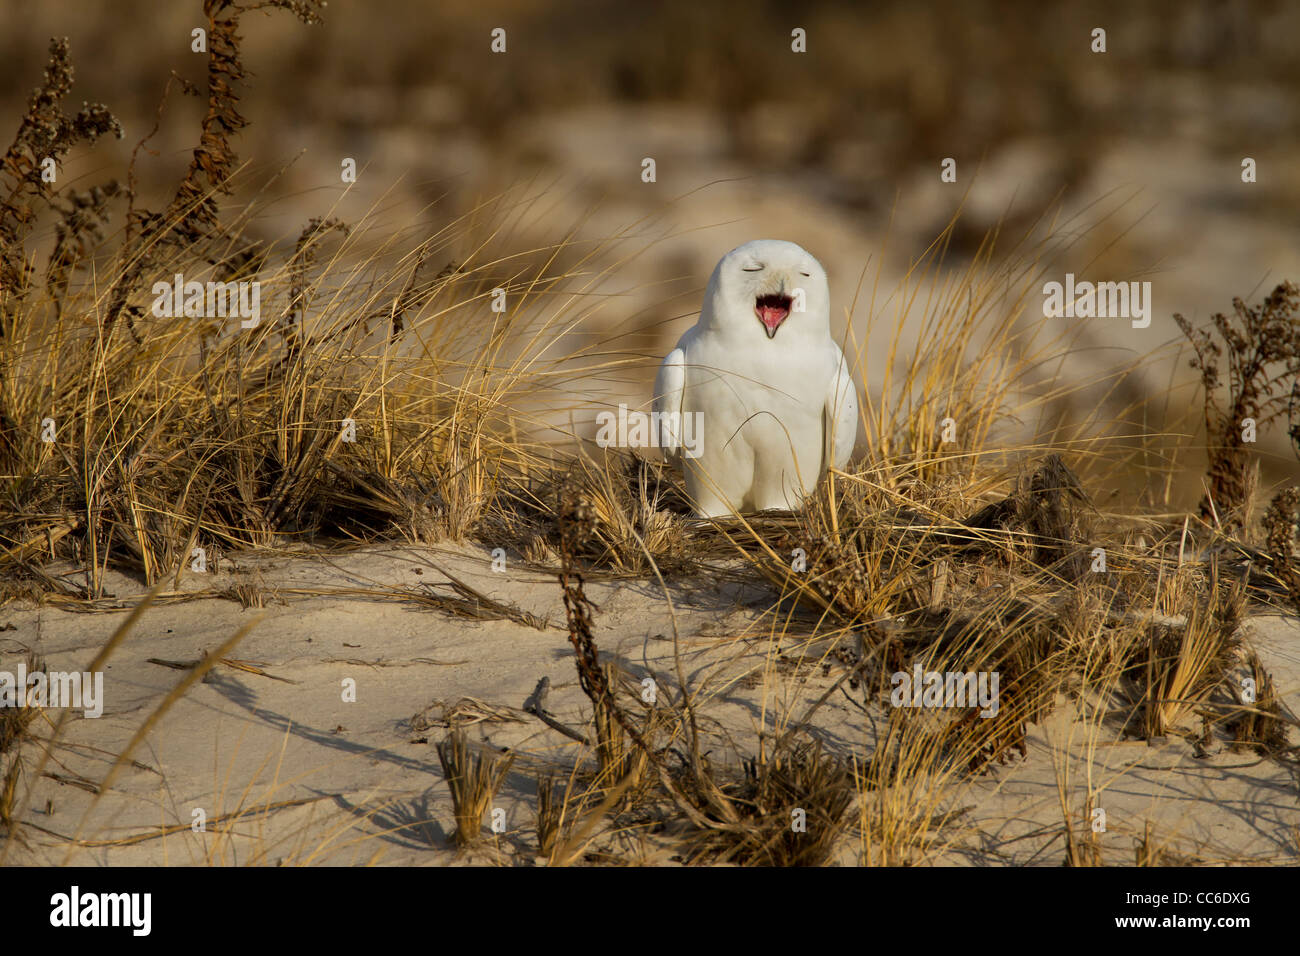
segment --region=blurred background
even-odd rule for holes
[[[306,27],[282,11],[253,12],[243,20],[246,128],[236,140],[246,191],[276,198],[249,228],[254,236],[290,242],[311,215],[390,218],[395,227],[438,228],[506,192],[528,200],[513,216],[509,242],[527,249],[569,234],[593,242],[623,236],[592,267],[609,270],[602,322],[636,336],[631,348],[660,357],[691,323],[711,267],[726,250],[753,237],[785,238],[803,244],[828,267],[839,331],[851,306],[856,331],[874,287],[876,312],[961,206],[944,267],[959,270],[996,226],[1006,246],[1047,216],[1071,244],[1043,259],[1048,278],[1152,282],[1152,327],[1133,330],[1125,320],[1069,320],[1072,353],[1051,372],[1068,384],[1053,414],[1091,413],[1100,402],[1133,400],[1133,390],[1173,394],[1186,411],[1193,375],[1168,347],[1179,339],[1172,313],[1202,322],[1240,296],[1255,303],[1282,279],[1300,280],[1300,55],[1300,3],[1164,0],[1055,4],[1013,0],[950,4],[665,0],[656,3],[331,0],[321,25]],[[125,137],[73,155],[65,173],[82,185],[124,174],[131,149],[151,128],[170,72],[202,85],[206,58],[190,51],[190,30],[204,24],[199,0],[0,0],[0,123],[16,128],[53,36],[70,36],[77,80],[69,102],[102,101],[124,123]],[[161,208],[187,164],[204,102],[174,94],[139,172],[142,202]],[[1280,430],[1267,446],[1266,479],[1277,480],[1300,470]],[[1119,395],[1093,386],[1108,369],[1153,356]],[[623,382],[630,405],[646,403],[655,365],[650,359]],[[887,350],[873,339],[868,347],[867,389],[882,372]],[[346,192],[338,180],[341,157],[356,157],[361,176]],[[944,346],[904,329],[903,351]],[[941,182],[940,163],[956,159],[957,183]],[[1241,182],[1244,157],[1257,162],[1257,183]],[[494,28],[506,30],[506,53],[490,50]],[[1094,28],[1105,29],[1106,53],[1092,53]],[[641,181],[645,157],[656,160],[656,182]],[[806,34],[806,52],[791,51],[796,27]]]

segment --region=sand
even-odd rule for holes
[[[588,731],[591,707],[578,684],[555,576],[515,565],[495,573],[487,547],[386,545],[334,553],[226,558],[214,573],[185,575],[180,591],[147,609],[106,666],[104,715],[90,720],[75,709],[21,819],[27,825],[9,850],[9,863],[114,865],[261,864],[538,864],[534,816],[537,774],[549,768],[564,773],[590,751],[523,709],[541,678],[551,681],[546,711],[571,728]],[[1103,863],[1130,864],[1147,828],[1165,862],[1295,863],[1300,850],[1300,804],[1293,770],[1217,741],[1198,757],[1192,742],[1176,735],[1150,744],[1106,730],[1090,737],[1077,705],[1064,699],[1043,725],[1029,725],[1028,754],[958,783],[941,797],[948,819],[913,863],[1059,865],[1064,858],[1061,783],[1081,832],[1089,784],[1107,825],[1096,837]],[[708,699],[699,712],[711,759],[723,763],[756,752],[759,732],[788,711],[798,714],[842,676],[842,668],[818,663],[826,648],[813,643],[801,665],[794,635],[782,636],[765,589],[714,577],[670,583],[683,673]],[[0,670],[15,670],[29,647],[43,655],[49,670],[83,670],[147,590],[137,581],[115,574],[108,589],[119,608],[89,612],[11,605],[0,614]],[[603,657],[616,659],[636,681],[651,676],[665,689],[676,685],[672,617],[657,581],[591,580],[586,591],[599,607],[594,630]],[[505,810],[505,829],[466,853],[452,847],[453,808],[434,745],[447,733],[442,710],[462,700],[470,739],[516,757],[493,807]],[[414,601],[292,591],[385,589],[448,594],[444,572],[548,622],[542,630],[513,620],[469,621]],[[585,861],[660,864],[680,862],[680,827],[651,828],[602,820]],[[816,713],[813,733],[833,752],[866,756],[887,716],[878,703],[861,710],[862,694],[836,691]],[[106,795],[93,793],[118,754],[187,671],[149,661],[193,662],[251,622],[251,630],[230,657],[246,668],[219,664],[157,721]],[[1300,620],[1258,615],[1244,626],[1290,710],[1300,710]],[[257,581],[266,606],[248,608],[209,592]],[[834,860],[854,864],[862,849],[851,812]],[[39,748],[25,743],[26,786],[39,760]],[[355,681],[355,703],[343,700],[346,680]],[[203,810],[206,832],[194,831],[195,810]],[[51,725],[40,719],[33,732],[47,738]]]

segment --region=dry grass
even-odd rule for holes
[[[1184,721],[1211,692],[1225,684],[1238,647],[1237,631],[1243,599],[1240,591],[1222,588],[1211,578],[1206,597],[1191,604],[1182,620],[1170,618],[1171,623],[1152,623],[1146,627],[1145,645],[1137,648],[1131,673],[1136,686],[1135,697],[1140,706],[1143,736],[1148,738],[1164,736]],[[1166,590],[1175,591],[1187,587],[1175,574]],[[1173,608],[1188,606],[1174,594],[1168,599]]]
[[[567,799],[557,796],[554,775],[548,773],[539,777],[537,781],[536,823],[538,854],[550,860],[559,845],[562,837]]]
[[[463,731],[454,728],[437,746],[437,753],[450,791],[456,825],[455,834],[456,845],[463,848],[471,846],[481,841],[484,816],[488,811],[513,762],[513,758],[503,758],[482,752],[469,744]]]
[[[1291,602],[1296,611],[1300,614],[1300,547],[1296,546],[1300,538],[1300,486],[1292,486],[1277,493],[1273,498],[1262,520],[1268,559],[1273,573],[1286,589]]]
[[[24,689],[24,698],[15,706],[0,707],[0,760],[5,760],[3,776],[0,783],[0,826],[11,835],[19,818],[16,813],[17,806],[18,786],[23,773],[23,760],[20,746],[32,723],[40,715],[40,708],[29,705]],[[43,663],[30,651],[25,662],[29,672],[43,669]]]
[[[1252,692],[1249,696],[1242,689],[1234,688],[1234,695],[1240,707],[1227,721],[1227,726],[1232,735],[1233,750],[1252,750],[1267,757],[1284,753],[1288,745],[1288,723],[1296,724],[1294,717],[1287,721],[1272,678],[1264,669],[1257,654],[1251,653],[1247,661]],[[1249,702],[1247,696],[1254,697]]]

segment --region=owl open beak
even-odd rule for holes
[[[772,339],[775,335],[777,330],[790,313],[793,300],[791,296],[776,294],[768,294],[756,298],[755,307],[755,312],[765,329],[768,338]]]

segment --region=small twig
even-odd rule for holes
[[[233,659],[222,658],[217,662],[233,669],[260,676],[280,682],[296,684],[300,682],[270,674],[250,662]],[[170,660],[155,658],[149,658],[146,662],[173,669],[182,670],[189,670],[198,666],[204,659],[186,660]]]
[[[538,683],[532,694],[525,702],[523,706],[524,711],[533,714],[553,729],[576,741],[590,747],[590,740],[579,732],[572,729],[550,716],[543,708],[544,703],[550,689],[550,678],[544,676]]]

